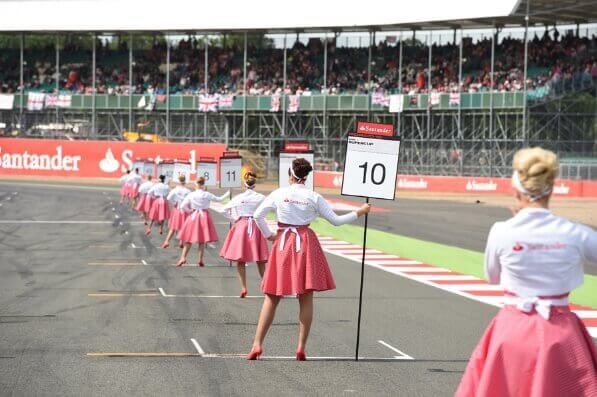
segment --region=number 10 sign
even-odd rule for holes
[[[358,122],[357,133],[348,136],[347,147],[342,186],[342,195],[375,198],[380,199],[393,200],[395,196],[400,141],[398,137],[393,137],[393,126],[374,123]]]

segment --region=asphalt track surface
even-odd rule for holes
[[[161,250],[162,235],[145,236],[139,217],[127,208],[119,206],[115,190],[4,184],[0,184],[0,367],[0,394],[31,395],[354,395],[452,396],[471,352],[496,308],[369,267],[366,272],[360,354],[360,362],[351,361],[355,351],[356,327],[360,265],[338,257],[328,256],[338,289],[316,295],[314,324],[307,351],[308,357],[332,357],[299,363],[289,358],[296,348],[298,303],[293,298],[284,299],[264,346],[267,360],[247,362],[243,357],[250,347],[262,301],[256,268],[248,267],[249,294],[257,297],[242,300],[236,297],[239,289],[235,270],[217,256],[219,245],[206,251],[207,267],[188,266],[181,269],[173,267],[179,253],[178,249]],[[222,239],[227,229],[223,216],[214,216]],[[162,357],[123,357],[123,353],[158,353]],[[89,356],[93,353],[119,353],[115,356]],[[207,355],[201,358],[192,338]],[[410,360],[390,347],[415,359]],[[193,250],[191,262],[197,257]]]

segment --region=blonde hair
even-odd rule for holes
[[[522,186],[529,192],[531,196],[538,196],[549,190],[553,187],[555,180],[559,174],[559,162],[557,156],[551,151],[543,149],[539,147],[522,149],[516,152],[513,159],[513,170],[518,173],[518,177]]]

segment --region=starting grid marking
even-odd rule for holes
[[[149,358],[172,357],[184,357],[193,358],[191,357],[210,359],[245,359],[247,353],[209,353],[204,350],[195,338],[191,338],[190,340],[196,352],[91,352],[86,354],[87,357],[100,358]],[[359,360],[364,361],[408,361],[415,360],[415,358],[401,351],[384,341],[378,339],[378,343],[391,351],[394,355],[390,357],[375,357],[359,356]],[[308,356],[306,361],[355,361],[355,356]],[[260,361],[295,361],[295,356],[264,355],[259,358]]]
[[[446,291],[483,303],[502,308],[504,304],[504,291],[500,286],[488,284],[485,280],[474,276],[466,275],[443,268],[402,257],[367,248],[365,252],[365,264],[372,267],[434,287]],[[343,241],[337,240],[332,237],[317,235],[324,251],[351,261],[361,263],[363,247],[358,245]],[[580,305],[570,304],[570,309],[578,315],[592,337],[597,338],[597,309]],[[219,203],[212,203],[212,208],[219,212],[223,212],[223,205]],[[268,220],[268,225],[276,230],[277,222]]]
[[[491,285],[484,280],[474,276],[465,275],[451,270],[393,255],[381,253],[377,250],[365,249],[365,264],[372,267],[434,287],[446,291],[477,301],[499,307],[504,306],[504,290],[498,285]],[[330,237],[318,236],[321,245],[324,251],[351,261],[360,263],[362,259],[362,247],[351,243],[336,240]],[[577,314],[586,327],[591,336],[597,338],[597,310],[589,307],[574,304],[570,304],[571,310]]]

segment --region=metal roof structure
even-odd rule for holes
[[[419,0],[406,6],[391,0],[369,0],[365,2],[355,0],[335,1],[301,0],[295,4],[271,0],[231,0],[227,3],[179,0],[0,0],[1,32],[44,32],[77,31],[101,32],[138,31],[191,32],[209,33],[239,31],[258,31],[268,33],[301,32],[383,31],[485,28],[491,26],[524,26],[528,6],[529,25],[583,24],[597,22],[597,2],[593,0],[450,0]]]

